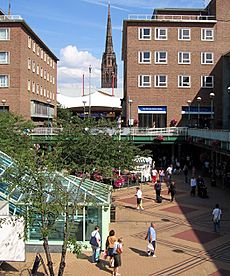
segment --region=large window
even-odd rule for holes
[[[1,88],[8,87],[9,87],[9,76],[7,75],[0,75],[0,86]]]
[[[181,88],[187,88],[191,87],[191,76],[185,75],[182,75],[178,76],[178,87]]]
[[[189,29],[178,29],[178,40],[189,40],[191,39],[191,35],[190,34],[191,30]]]
[[[167,87],[167,75],[155,75],[155,87]]]
[[[156,28],[155,31],[155,40],[167,40],[168,38],[167,32],[167,28]]]
[[[165,51],[158,51],[156,52],[155,53],[155,63],[158,64],[167,64],[167,52]]]
[[[141,63],[150,64],[151,62],[151,52],[149,51],[141,51],[141,53],[140,51],[138,55],[139,63]]]
[[[191,53],[189,52],[179,52],[178,55],[178,64],[190,64],[191,62]]]
[[[213,88],[214,86],[214,76],[201,76],[201,87],[204,88]]]
[[[205,29],[201,29],[201,40],[206,41],[213,41],[214,39],[214,29],[210,28],[203,28]]]
[[[140,40],[151,40],[151,28],[140,28],[138,29],[139,31],[138,35],[139,39]]]
[[[138,78],[138,86],[141,87],[151,87],[151,76],[149,75],[139,75]]]
[[[213,64],[214,62],[214,54],[211,52],[202,52],[201,55],[201,64]]]
[[[9,40],[10,38],[10,29],[8,28],[0,28],[0,40]]]
[[[9,60],[9,52],[0,52],[0,64],[9,64],[10,63]]]

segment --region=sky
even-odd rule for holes
[[[209,0],[142,0],[64,0],[0,0],[0,8],[7,14],[9,2],[11,2],[11,15],[20,15],[32,29],[59,59],[58,66],[58,93],[69,96],[80,96],[82,92],[82,76],[85,75],[85,88],[89,87],[89,66],[92,65],[91,82],[91,91],[100,87],[101,60],[105,47],[105,42],[108,4],[110,1],[113,39],[114,49],[116,54],[118,69],[118,86],[122,88],[123,72],[123,64],[121,60],[122,26],[123,19],[127,19],[132,14],[152,14],[154,8],[203,8],[208,4]]]

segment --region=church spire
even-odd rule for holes
[[[113,48],[112,33],[111,15],[110,12],[110,4],[108,4],[108,11],[107,24],[106,37],[105,50],[103,54],[101,66],[101,87],[104,88],[117,88],[117,71],[116,56]]]

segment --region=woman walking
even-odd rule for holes
[[[110,258],[110,262],[109,263],[110,267],[114,267],[114,258],[113,251],[115,243],[116,241],[117,243],[117,238],[115,236],[115,232],[114,230],[110,230],[109,235],[107,238],[106,242],[106,246],[107,254]]]
[[[123,251],[123,240],[122,238],[118,238],[118,240],[119,241],[115,242],[113,251],[114,259],[114,267],[113,276],[119,276],[122,274],[118,273],[118,270],[121,265],[121,255]]]

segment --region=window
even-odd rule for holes
[[[36,93],[39,94],[39,84],[37,84],[36,87]]]
[[[28,91],[32,90],[31,89],[31,82],[32,81],[28,80],[27,87]]]
[[[7,75],[0,75],[0,87],[3,87],[1,88],[5,87],[9,87],[9,76]]]
[[[46,70],[44,70],[44,78],[46,81]]]
[[[138,87],[151,87],[151,76],[149,75],[139,75],[138,78]]]
[[[205,28],[207,29],[201,29],[201,40],[206,41],[214,41],[214,29],[210,28]]]
[[[44,88],[43,93],[44,91],[44,95],[46,98],[46,88]]]
[[[139,52],[139,63],[145,63],[150,64],[151,62],[151,52],[149,51],[141,51],[143,52]]]
[[[32,41],[30,36],[28,36],[28,48],[31,48]]]
[[[28,68],[30,71],[31,67],[31,60],[32,59],[28,58]]]
[[[53,69],[55,69],[55,62],[53,60]]]
[[[55,83],[55,78],[53,76],[53,86]]]
[[[210,52],[202,52],[201,55],[201,64],[213,64],[214,62],[214,54]]]
[[[37,65],[37,75],[39,75],[39,65]]]
[[[179,76],[178,77],[178,87],[184,88],[188,87],[187,88],[191,87],[191,77],[186,75],[181,75]]]
[[[52,67],[53,61],[50,57],[50,67]]]
[[[46,57],[47,57],[46,53],[44,53],[44,60],[46,63]]]
[[[47,98],[49,98],[49,90],[47,90]]]
[[[42,97],[43,93],[43,89],[41,85],[40,87],[40,94]]]
[[[32,82],[32,92],[35,93],[35,82]]]
[[[41,48],[41,59],[43,59],[43,50]]]
[[[167,76],[165,75],[156,75],[155,78],[155,87],[167,87]]]
[[[155,52],[155,63],[157,64],[161,63],[162,64],[167,64],[167,52],[161,51],[159,52]]]
[[[43,68],[41,66],[40,71],[40,76],[43,77]]]
[[[40,53],[40,49],[38,45],[37,47],[37,55],[38,57]]]
[[[151,40],[151,28],[139,28],[139,40]]]
[[[191,39],[190,34],[190,29],[178,29],[178,40],[189,40]]]
[[[8,28],[0,28],[0,40],[9,40],[10,38],[10,29]]]
[[[179,52],[178,55],[178,64],[190,64],[191,62],[191,56],[190,52]]]
[[[9,64],[9,52],[0,52],[0,64]]]
[[[201,76],[201,87],[204,88],[213,88],[214,86],[214,76]]]
[[[47,59],[47,63],[49,66],[50,61],[50,57],[48,55]]]
[[[155,40],[166,40],[168,39],[167,30],[166,28],[156,28],[155,31]]]
[[[49,81],[49,73],[47,71],[47,81]]]
[[[34,54],[36,50],[36,44],[37,43],[33,42],[33,50]]]
[[[32,71],[35,72],[35,70],[36,66],[35,61],[32,61]]]
[[[50,76],[50,83],[52,83],[52,78],[53,78],[51,74]]]

